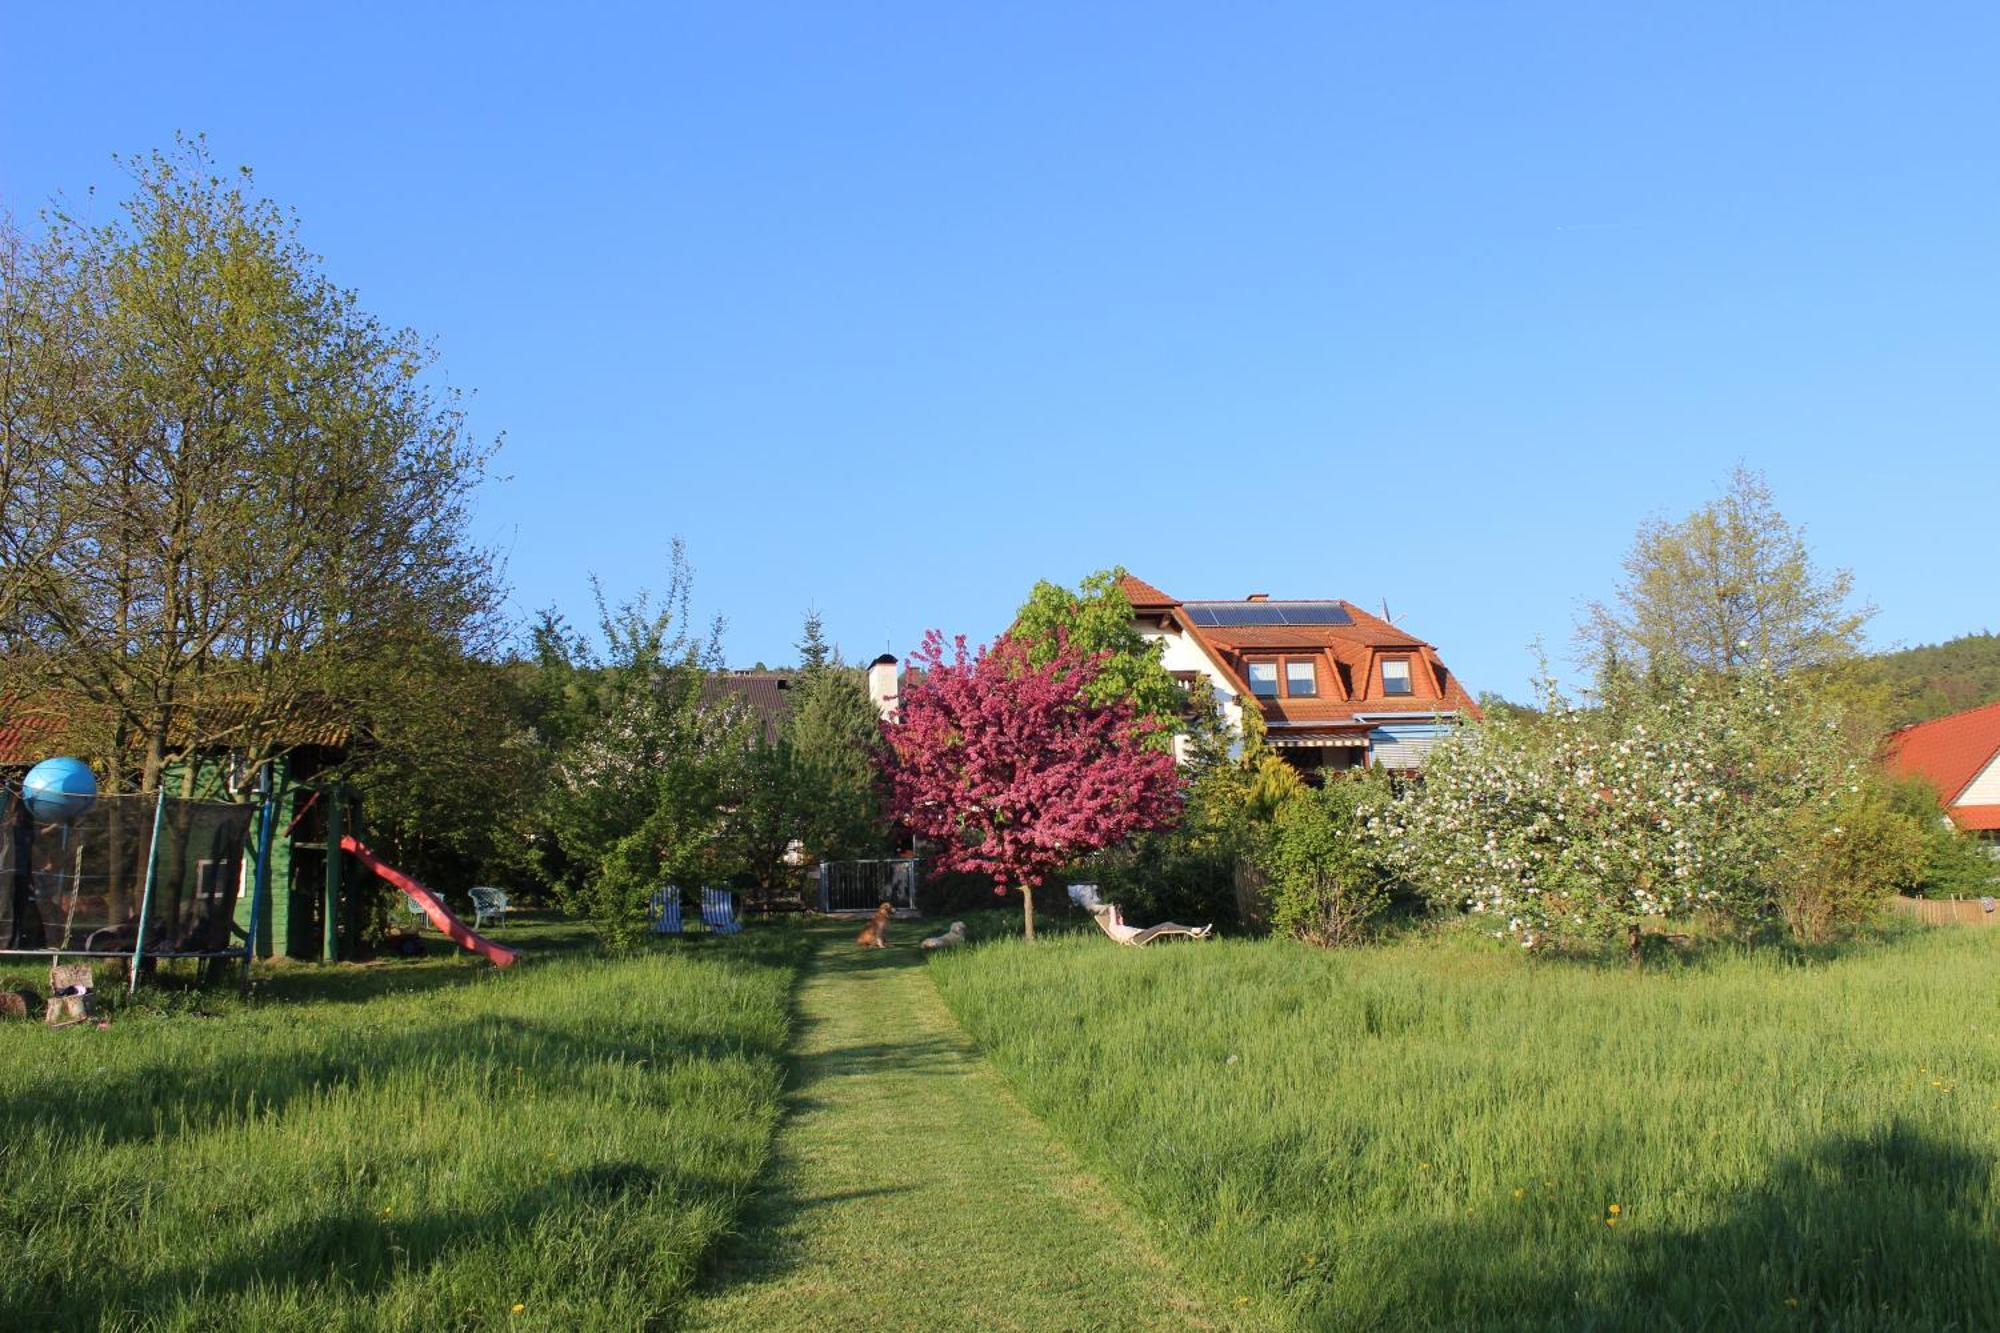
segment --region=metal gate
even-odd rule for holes
[[[854,911],[871,912],[883,901],[891,902],[897,908],[914,912],[917,906],[918,862],[916,858],[823,862],[818,867],[818,905],[821,912],[832,913]]]

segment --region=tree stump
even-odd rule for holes
[[[52,965],[50,973],[51,995],[47,1003],[45,1021],[52,1026],[62,1026],[95,1016],[94,970],[87,964]]]
[[[27,1019],[41,1004],[40,996],[30,990],[0,990],[0,1018],[14,1018]]]

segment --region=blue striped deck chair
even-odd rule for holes
[[[733,894],[729,889],[706,887],[702,889],[702,920],[712,933],[723,934],[733,934],[742,930],[742,925],[734,916]]]
[[[654,934],[682,934],[681,895],[677,885],[657,890],[651,897],[650,904],[654,917],[651,927]]]

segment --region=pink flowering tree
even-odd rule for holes
[[[1033,891],[1048,874],[1139,832],[1170,825],[1180,814],[1181,784],[1172,756],[1145,745],[1151,726],[1136,719],[1129,700],[1088,701],[1089,687],[1102,669],[1102,657],[1083,654],[1066,645],[1038,666],[1024,644],[1007,635],[971,656],[961,635],[948,658],[942,635],[933,629],[911,661],[913,682],[903,690],[899,714],[885,726],[889,811],[903,826],[936,846],[934,861],[941,869],[989,874],[1002,896],[1011,888],[1022,893],[1025,935],[1034,938]]]

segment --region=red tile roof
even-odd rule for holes
[[[1123,574],[1119,580],[1119,587],[1135,609],[1144,608],[1169,607],[1179,604],[1176,600],[1156,587],[1129,574]]]
[[[0,767],[29,766],[54,753],[52,747],[57,728],[55,723],[47,717],[22,714],[9,705],[7,701],[0,701]]]
[[[1951,809],[1948,813],[1960,827],[1969,831],[2000,831],[2000,805],[1978,805],[1974,806],[1958,806]]]
[[[1893,772],[1928,779],[1938,790],[1945,805],[1950,808],[1976,776],[2000,753],[2000,703],[1996,703],[1901,729],[1890,737],[1885,759]]]
[[[1343,600],[1338,603],[1353,620],[1348,625],[1199,627],[1177,608],[1181,605],[1151,585],[1127,573],[1120,584],[1137,612],[1169,611],[1173,624],[1197,642],[1245,700],[1256,698],[1246,683],[1249,657],[1311,657],[1318,663],[1319,695],[1309,699],[1259,699],[1260,709],[1271,722],[1350,723],[1357,714],[1410,714],[1422,716],[1456,712],[1475,718],[1482,716],[1476,702],[1440,660],[1433,646],[1406,630]],[[1382,694],[1380,660],[1385,656],[1410,658],[1413,693],[1406,695]]]

